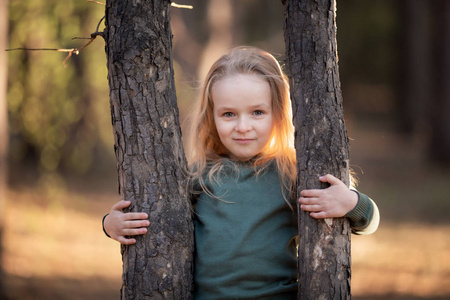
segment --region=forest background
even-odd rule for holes
[[[360,182],[358,188],[377,202],[382,218],[379,230],[370,237],[352,236],[352,288],[354,299],[450,299],[450,152],[449,95],[450,77],[450,5],[444,0],[385,0],[369,1],[347,0],[338,2],[337,18],[339,63],[347,128],[351,140],[350,163]],[[90,46],[63,64],[67,53],[48,51],[7,51],[7,72],[7,103],[8,117],[8,137],[0,141],[1,145],[8,145],[8,179],[6,192],[2,199],[4,291],[12,299],[114,299],[118,297],[121,283],[121,258],[119,244],[105,237],[101,229],[101,218],[119,198],[111,122],[104,42],[99,36]],[[182,122],[196,98],[199,85],[212,61],[236,44],[256,46],[271,52],[283,63],[284,55],[283,24],[283,8],[281,1],[267,0],[179,0],[179,4],[194,5],[194,10],[171,7],[176,84],[179,108]],[[104,6],[83,0],[9,1],[8,48],[77,48],[87,42],[73,37],[91,37],[104,13]]]

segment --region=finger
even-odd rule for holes
[[[131,245],[136,243],[136,239],[132,238],[126,238],[122,236],[120,237],[118,237],[117,240],[118,241],[122,244],[125,245]]]
[[[334,176],[330,174],[326,174],[328,175],[320,176],[319,179],[320,181],[325,183],[326,182],[327,182],[332,185],[340,184],[342,182],[339,179]]]
[[[313,204],[317,204],[319,200],[317,199],[319,198],[313,197],[300,197],[299,200],[300,203],[303,204],[309,205]]]
[[[310,190],[305,190],[301,191],[301,196],[306,197],[318,197],[322,191],[323,190],[317,189],[308,189]]]
[[[310,216],[316,219],[324,219],[328,217],[327,213],[322,211],[318,212],[312,212],[311,211]]]
[[[142,213],[142,212],[140,213],[126,213],[124,216],[124,220],[128,221],[129,220],[147,220],[148,218],[148,217],[147,213]]]
[[[122,230],[122,232],[123,236],[133,236],[146,234],[148,230],[146,229],[148,228],[137,228],[133,229],[126,229]]]
[[[122,209],[127,207],[130,206],[131,202],[130,201],[126,201],[122,200],[118,202],[111,208],[114,210],[122,210]]]
[[[150,222],[147,220],[140,220],[136,221],[128,221],[124,224],[126,224],[126,228],[130,229],[134,228],[138,228],[145,227],[149,226]]]
[[[322,207],[321,209],[320,205],[306,205],[302,204],[301,207],[301,208],[303,211],[312,212],[318,212],[322,211]]]

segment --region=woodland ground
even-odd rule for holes
[[[349,136],[353,138],[351,151],[352,165],[361,182],[358,188],[375,199],[381,211],[382,220],[378,231],[370,236],[352,236],[352,289],[353,299],[450,299],[450,190],[450,172],[425,163],[422,139],[405,139],[391,131],[388,124],[385,128],[374,128],[361,122],[358,131],[349,129]],[[83,182],[76,180],[66,180],[65,188],[51,188],[17,185],[10,188],[5,209],[4,255],[3,262],[6,275],[5,287],[10,299],[119,299],[119,291],[121,284],[121,263],[120,248],[117,243],[105,237],[101,229],[101,218],[117,200],[115,176],[109,178],[93,179]]]

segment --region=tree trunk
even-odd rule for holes
[[[341,179],[344,183],[349,184],[348,151],[348,140],[343,117],[341,92],[338,71],[335,16],[336,2],[332,0],[286,0],[285,5],[285,38],[287,55],[286,60],[287,71],[290,81],[295,127],[295,146],[297,150],[298,193],[304,189],[325,188],[318,179],[319,175],[330,173]],[[337,219],[315,220],[299,208],[299,262],[298,266],[299,276],[298,299],[350,299],[350,277],[351,273],[350,242],[351,231],[347,219]]]
[[[186,163],[182,145],[175,91],[171,49],[172,45],[172,36],[170,24],[170,2],[166,0],[136,1],[107,0],[105,34],[111,109],[119,182],[119,191],[121,199],[132,201],[130,211],[143,211],[149,214],[150,224],[148,234],[137,238],[137,244],[130,246],[123,246],[123,283],[121,293],[122,299],[190,299],[193,282],[193,227],[185,174]]]
[[[4,209],[4,202],[6,199],[7,178],[8,170],[7,160],[9,140],[8,127],[7,100],[7,61],[6,52],[2,50],[7,48],[8,40],[8,0],[0,0],[0,50],[0,66],[4,66],[0,68],[0,299],[6,299],[3,282],[4,282],[3,267],[1,263],[2,262],[3,250],[2,241]]]

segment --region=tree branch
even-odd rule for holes
[[[92,0],[86,0],[89,2],[95,3],[101,5],[106,6],[106,4],[104,3]]]
[[[50,48],[18,48],[6,49],[5,51],[25,50],[30,51],[49,51],[68,52],[68,54],[64,60],[63,63],[66,68],[67,66],[67,62],[73,54],[77,55],[94,41],[97,36],[102,36],[100,37],[104,38],[104,33],[98,31],[101,23],[105,18],[105,16],[103,16],[100,20],[96,28],[95,32],[91,34],[90,38],[76,37],[72,39],[89,39],[89,41],[81,47],[79,48],[66,49]]]
[[[193,9],[193,6],[191,5],[182,5],[172,2],[171,5],[173,7],[180,8],[189,9]]]

